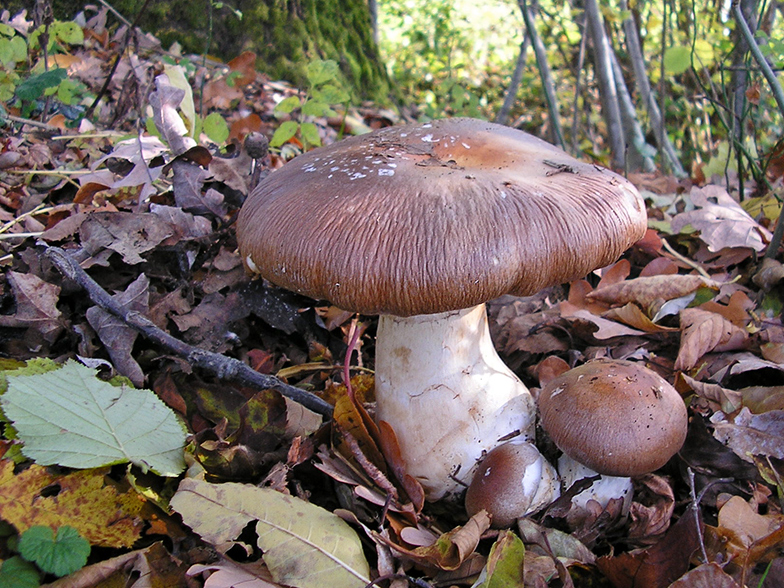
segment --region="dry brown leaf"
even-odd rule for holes
[[[621,306],[631,302],[636,303],[646,310],[657,300],[671,300],[690,294],[703,287],[718,289],[721,284],[698,275],[657,275],[648,277],[640,277],[596,290],[587,294],[587,298],[613,305]]]
[[[580,309],[576,307],[568,302],[560,302],[560,308],[562,317],[569,320],[579,320],[588,321],[599,328],[592,335],[597,339],[602,340],[620,336],[636,336],[646,335],[643,331],[631,328],[616,322],[599,317],[586,310]]]
[[[10,316],[4,315],[0,316],[0,326],[10,327],[33,328],[40,332],[45,341],[54,342],[62,331],[65,324],[57,307],[60,293],[60,287],[44,281],[31,273],[23,273],[8,271],[6,275],[13,291],[16,303],[16,313]]]
[[[759,252],[765,249],[767,243],[770,239],[770,233],[760,225],[720,186],[708,185],[703,188],[693,187],[690,194],[691,200],[699,209],[676,215],[671,222],[672,231],[679,232],[688,225],[700,231],[700,237],[712,252],[717,252],[725,248],[749,248]]]
[[[755,307],[755,303],[742,291],[738,290],[732,294],[728,303],[724,305],[711,300],[700,305],[699,308],[719,314],[738,327],[743,328],[752,321],[749,311]]]
[[[683,331],[679,352],[674,366],[676,370],[688,370],[696,366],[701,357],[707,353],[727,344],[738,345],[747,339],[746,332],[733,324],[719,314],[695,308],[681,310],[681,327]]]
[[[665,478],[652,474],[648,474],[634,479],[635,485],[634,498],[629,513],[631,522],[629,532],[629,538],[648,538],[662,534],[668,529],[674,512],[675,500],[672,486]]]
[[[683,379],[696,394],[701,397],[718,404],[721,410],[727,413],[732,413],[739,409],[742,404],[742,395],[739,391],[728,389],[716,384],[699,381],[691,377],[684,373],[679,374]]]
[[[713,424],[714,430],[714,437],[729,447],[736,455],[749,462],[753,461],[752,456],[761,455],[784,459],[784,410],[773,410],[757,415],[752,414],[748,408],[744,407],[731,421],[717,422]]]
[[[703,564],[685,574],[679,579],[671,584],[669,588],[741,588],[730,575],[726,574],[718,564],[714,563]]]
[[[603,316],[609,319],[621,322],[629,326],[649,333],[670,332],[678,331],[677,328],[661,326],[655,323],[634,303],[630,303],[618,308],[613,308],[606,312]]]

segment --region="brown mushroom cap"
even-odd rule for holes
[[[496,528],[508,527],[514,523],[516,519],[538,510],[555,499],[559,495],[557,474],[550,464],[546,462],[535,446],[522,440],[517,440],[505,443],[491,450],[480,464],[465,495],[465,504],[467,513],[472,516],[481,510],[486,510],[492,517],[492,526]]]
[[[538,400],[542,425],[559,448],[573,459],[602,474],[614,476],[634,476],[651,472],[663,466],[682,446],[686,437],[688,417],[684,402],[675,389],[655,372],[632,362],[616,360],[595,360],[568,371],[548,382],[541,392]]]
[[[240,250],[247,266],[281,287],[329,301],[344,309],[370,314],[419,315],[470,307],[507,293],[529,295],[551,285],[571,280],[612,262],[645,233],[646,213],[640,194],[627,180],[610,171],[576,160],[550,144],[515,129],[472,119],[445,119],[429,123],[387,128],[305,153],[268,176],[249,196],[238,217],[237,232]]]

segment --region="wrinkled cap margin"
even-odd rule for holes
[[[515,129],[472,119],[445,119],[428,123],[387,128],[305,153],[268,176],[247,198],[237,220],[239,250],[247,267],[277,285],[357,313],[406,316],[444,312],[473,306],[505,294],[530,295],[548,286],[576,279],[611,263],[645,234],[646,214],[642,197],[626,179],[608,170],[576,160],[550,144]]]

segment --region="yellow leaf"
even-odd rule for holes
[[[9,460],[0,460],[0,517],[13,524],[20,533],[35,525],[49,526],[54,530],[66,524],[76,528],[91,544],[108,547],[129,547],[139,538],[143,522],[138,515],[145,501],[135,492],[120,493],[113,487],[105,484],[104,477],[109,468],[83,470],[62,476],[52,475],[44,468],[35,464],[18,474],[14,474],[14,463]]]
[[[170,504],[183,517],[183,521],[205,540],[219,547],[235,541],[247,524],[255,520],[259,547],[263,552],[263,559],[276,582],[300,588],[321,588],[327,586],[346,588],[363,588],[369,581],[370,570],[357,535],[342,519],[324,509],[300,499],[270,489],[236,483],[212,484],[197,479],[184,479]]]

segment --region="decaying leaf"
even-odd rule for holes
[[[597,339],[603,340],[621,336],[638,336],[645,335],[644,331],[626,326],[617,322],[600,317],[593,314],[587,310],[578,309],[568,302],[561,302],[560,307],[563,318],[570,320],[579,320],[586,321],[595,325],[599,329],[591,334]]]
[[[52,342],[57,338],[64,328],[64,322],[57,307],[61,287],[46,282],[31,273],[26,274],[10,271],[6,275],[11,285],[16,302],[16,313],[11,316],[0,316],[0,325],[10,327],[21,327],[34,328],[39,331],[45,340]]]
[[[703,188],[693,187],[690,194],[691,200],[699,209],[678,214],[671,221],[672,230],[679,233],[685,226],[690,225],[700,231],[700,238],[707,244],[710,251],[715,252],[725,248],[749,248],[759,252],[765,249],[767,243],[770,239],[770,233],[760,225],[720,186],[708,185]]]
[[[144,523],[139,514],[145,502],[133,491],[121,493],[103,481],[108,469],[82,471],[60,476],[51,473],[44,468],[35,464],[15,475],[13,460],[0,460],[0,516],[21,532],[34,525],[43,525],[55,529],[67,524],[73,527],[92,544],[110,547],[130,547],[139,537]]]
[[[98,212],[89,215],[79,227],[80,239],[86,251],[92,256],[96,256],[103,251],[116,252],[122,256],[124,262],[133,265],[144,261],[142,254],[153,249],[165,239],[173,234],[172,228],[157,216],[150,213]]]
[[[731,448],[735,454],[747,461],[752,462],[755,455],[761,455],[784,459],[784,410],[774,410],[756,415],[752,414],[745,406],[731,421],[723,421],[713,423],[715,438]]]
[[[704,287],[718,289],[721,284],[697,275],[658,275],[647,277],[640,277],[593,290],[585,296],[589,298],[617,306],[621,306],[633,302],[647,310],[656,300],[670,300],[682,297]]]
[[[237,563],[225,558],[218,563],[207,565],[197,564],[190,567],[187,572],[189,576],[205,575],[204,588],[280,588],[279,584],[273,582],[271,575],[262,561],[246,563]]]
[[[489,588],[507,586],[524,586],[524,573],[525,547],[521,539],[509,530],[500,533],[498,538],[491,548],[487,563],[478,580],[474,585],[477,588]]]
[[[86,318],[96,332],[103,343],[115,367],[119,373],[129,378],[136,386],[141,387],[144,383],[145,375],[131,353],[139,332],[131,328],[116,316],[97,306],[92,306],[86,312]],[[122,307],[128,310],[144,313],[148,310],[149,281],[144,273],[137,278],[125,291],[114,296],[115,301]]]
[[[677,358],[675,364],[675,369],[682,370],[688,370],[696,366],[702,356],[722,346],[729,348],[731,344],[736,348],[746,340],[747,336],[746,332],[718,314],[697,308],[689,308],[681,311],[681,326],[683,333]]]
[[[670,585],[670,588],[741,588],[730,575],[726,574],[718,564],[714,563],[709,563],[701,565],[687,573]]]
[[[300,588],[321,588],[325,586],[335,586],[363,588],[369,581],[370,571],[357,535],[343,520],[328,511],[297,498],[285,495],[273,490],[234,483],[216,485],[194,479],[184,479],[170,504],[183,518],[184,522],[207,541],[220,549],[235,541],[248,523],[255,522],[259,547],[263,552],[263,559],[276,582]]]

